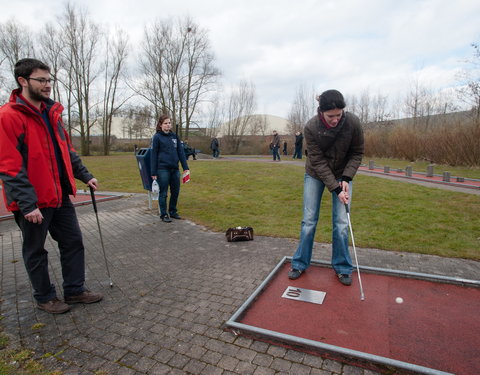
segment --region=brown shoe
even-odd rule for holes
[[[44,303],[37,303],[37,307],[40,309],[52,314],[61,314],[66,312],[70,310],[70,306],[56,298],[53,299]]]
[[[102,300],[103,296],[101,293],[97,293],[89,291],[90,290],[85,290],[85,291],[78,295],[74,296],[66,296],[64,301],[68,304],[77,304],[75,303],[89,304],[93,303],[98,302]]]

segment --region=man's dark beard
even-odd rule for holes
[[[34,88],[29,84],[28,89],[29,87],[29,95],[31,99],[39,101],[45,101],[47,98],[40,94],[40,91],[42,90],[38,90]]]

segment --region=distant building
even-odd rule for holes
[[[123,117],[113,117],[111,131],[111,135],[119,139],[137,139],[150,138],[154,135],[155,131],[155,127],[147,124],[137,124],[131,119]],[[101,123],[101,119],[98,119],[96,127],[95,125],[91,131],[91,135],[102,135]]]
[[[272,131],[275,130],[281,135],[289,134],[290,132],[288,128],[288,121],[281,117],[273,115],[256,114],[252,116],[250,123],[247,127],[245,133],[242,135],[271,135]],[[221,125],[219,130],[217,134],[218,137],[222,137],[228,133],[227,126],[228,128],[228,122]]]
[[[271,135],[273,130],[275,130],[281,135],[291,134],[287,127],[288,121],[282,117],[271,115],[266,115],[256,114],[258,115],[253,115],[249,125],[248,125],[244,135]],[[145,126],[139,126],[139,124],[134,124],[133,120],[123,117],[114,117],[112,120],[112,124],[111,135],[116,137],[118,139],[136,139],[151,138],[155,132],[155,127],[150,126],[147,124],[142,124]],[[221,125],[219,130],[216,134],[217,137],[222,137],[227,133],[226,129],[227,125],[226,123]],[[102,132],[100,125],[96,125],[91,132],[91,136],[100,136]],[[199,135],[198,131],[208,133],[208,129],[191,128],[192,135]],[[96,123],[100,124],[100,120]]]

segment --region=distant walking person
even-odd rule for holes
[[[212,151],[212,154],[213,158],[218,158],[219,156],[220,151],[219,150],[219,142],[217,138],[215,137],[213,138],[212,138],[210,147]]]
[[[66,313],[70,308],[68,304],[80,303],[88,304],[100,301],[103,294],[88,291],[85,286],[85,255],[81,232],[74,207],[68,195],[76,195],[75,177],[96,190],[99,183],[89,172],[73,148],[62,120],[63,105],[50,99],[53,82],[49,66],[38,60],[26,57],[15,64],[14,75],[19,88],[12,91],[9,102],[0,108],[0,178],[2,179],[5,202],[8,210],[13,212],[15,220],[21,231],[23,239],[22,252],[24,263],[33,288],[33,293],[38,308],[52,314]],[[51,283],[48,267],[48,253],[45,247],[47,232],[58,244],[63,280],[63,293],[65,302],[58,299],[55,286]]]
[[[283,144],[283,155],[287,155],[288,154],[287,149],[287,141],[285,140]]]
[[[279,152],[280,144],[280,137],[275,129],[273,132],[271,144],[273,157],[273,161],[275,161],[278,159],[279,162],[280,160],[280,156]]]
[[[298,158],[298,159],[302,159],[302,154],[303,140],[303,136],[301,132],[297,131],[295,134],[296,138],[295,139],[295,149],[293,157],[293,159]]]
[[[331,194],[332,198],[332,266],[340,282],[345,285],[351,285],[352,264],[348,244],[348,221],[345,204],[351,204],[352,181],[361,163],[364,151],[364,137],[360,121],[354,114],[343,111],[346,105],[342,94],[336,90],[328,90],[321,94],[319,98],[318,114],[308,121],[304,129],[308,155],[304,180],[303,213],[299,243],[291,263],[292,268],[287,276],[291,279],[297,279],[309,266],[311,261],[313,244],[320,211],[321,199],[326,187]]]
[[[152,179],[157,180],[159,187],[159,197],[160,217],[163,222],[168,223],[172,222],[171,218],[181,219],[177,211],[177,206],[180,189],[180,182],[179,161],[184,171],[188,171],[189,169],[185,155],[183,145],[176,134],[171,131],[172,127],[170,117],[166,115],[161,115],[157,123],[156,132],[152,140],[151,167],[151,173]],[[170,198],[167,212],[167,196],[170,187]]]

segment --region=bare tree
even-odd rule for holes
[[[151,137],[156,123],[156,119],[154,115],[151,110],[151,106],[130,106],[127,108],[122,109],[122,115],[125,119],[123,123],[122,133],[124,138],[135,139],[146,138]]]
[[[144,32],[143,51],[139,61],[141,77],[138,81],[132,84],[133,90],[147,101],[153,107],[154,115],[157,119],[163,113],[169,111],[167,103],[164,80],[164,48],[161,30],[161,26],[159,22],[155,22],[152,26],[146,27]]]
[[[406,115],[413,120],[413,125],[418,125],[419,119],[427,114],[428,110],[428,102],[429,92],[425,87],[421,85],[418,78],[416,78],[411,86],[410,90],[405,98],[404,105]]]
[[[30,31],[28,28],[15,20],[11,19],[4,24],[0,24],[0,69],[0,88],[4,88],[7,92],[17,85],[14,82],[12,73],[16,62],[22,58],[35,57],[34,49]]]
[[[315,93],[313,87],[307,91],[306,86],[302,84],[297,88],[294,99],[287,117],[288,121],[287,128],[291,134],[295,133],[298,131],[303,132],[303,128],[309,119],[315,114],[316,110]]]
[[[372,98],[371,104],[371,112],[370,110],[371,117],[369,118],[369,122],[381,122],[386,121],[391,118],[391,114],[388,111],[388,97],[379,93]]]
[[[179,92],[185,93],[185,98],[181,102],[185,103],[184,110],[179,112],[185,116],[185,122],[181,119],[180,123],[184,125],[186,133],[184,137],[188,137],[190,126],[193,121],[193,117],[199,104],[216,85],[217,79],[220,75],[220,71],[214,66],[214,55],[213,55],[206,30],[198,27],[191,20],[187,19],[185,23],[180,25],[180,30],[187,30],[186,37],[187,37],[186,48],[186,66],[185,73],[178,82],[180,83],[178,87]]]
[[[412,120],[414,126],[421,126],[422,129],[426,129],[432,125],[432,119],[436,118],[435,115],[444,114],[457,110],[458,108],[447,93],[443,92],[436,92],[419,83],[418,78],[414,83],[411,90],[407,95],[405,102],[406,115]]]
[[[3,88],[6,88],[5,93],[8,92],[6,85],[6,82],[7,80],[3,73],[2,65],[6,58],[0,58],[0,100],[2,103],[6,101],[7,98],[4,98]]]
[[[27,26],[20,24],[15,20],[11,19],[4,24],[0,24],[0,52],[3,58],[4,58],[10,63],[10,70],[13,70],[15,63],[22,58],[35,57],[35,53],[31,36],[31,34]]]
[[[60,72],[66,68],[66,61],[62,56],[62,52],[64,45],[60,31],[52,24],[49,23],[45,25],[44,31],[40,33],[37,39],[40,46],[40,60],[48,62],[51,69],[52,76],[57,80],[58,84],[55,84],[52,89],[53,93],[53,100],[60,102],[62,102],[61,93],[61,80]]]
[[[466,61],[468,68],[465,68],[461,73],[459,77],[462,84],[458,90],[458,94],[461,100],[471,106],[476,119],[480,120],[480,43],[471,43],[474,50],[472,57]]]
[[[388,97],[379,93],[372,96],[369,91],[369,89],[365,89],[361,94],[359,98],[355,95],[346,97],[346,101],[348,108],[348,110],[358,116],[360,120],[363,124],[378,122],[384,122],[392,118],[392,114],[389,109]]]
[[[112,120],[114,116],[125,102],[126,98],[118,103],[117,98],[120,76],[124,69],[127,56],[127,50],[128,38],[123,31],[119,30],[115,34],[115,36],[106,36],[106,52],[104,72],[104,90],[103,105],[101,117],[101,121],[103,150],[104,155],[108,155],[110,150],[111,136]]]
[[[249,133],[252,135],[260,135],[265,136],[267,132],[268,126],[268,122],[267,117],[264,113],[263,115],[257,115],[253,116],[251,120],[250,129]]]
[[[348,107],[348,110],[352,112],[357,115],[362,123],[367,123],[373,121],[374,116],[372,113],[372,108],[374,105],[373,100],[370,94],[370,90],[367,88],[362,91],[359,97],[355,96],[350,96],[346,98],[346,102]]]
[[[227,122],[223,125],[224,140],[228,150],[233,153],[238,153],[239,148],[250,125],[256,108],[256,93],[254,84],[246,80],[242,80],[237,87],[233,89],[228,99],[228,103],[226,109],[226,118]]]
[[[93,83],[97,77],[95,69],[97,57],[97,49],[101,34],[99,26],[94,23],[89,19],[85,10],[75,8],[72,4],[68,3],[65,8],[64,20],[62,27],[62,32],[65,38],[66,47],[63,52],[63,57],[66,59],[71,79],[71,86],[72,90],[66,90],[72,93],[77,111],[78,125],[77,131],[79,132],[81,141],[81,151],[83,155],[90,155],[90,132],[95,123],[95,119],[90,118],[93,105],[91,96]]]
[[[184,127],[187,137],[189,129],[198,106],[214,85],[220,73],[214,66],[214,58],[209,43],[207,32],[196,25],[188,17],[175,23],[169,20],[156,22],[145,30],[144,37],[143,50],[140,60],[140,68],[142,77],[137,83],[132,85],[135,92],[148,101],[153,107],[156,117],[163,113],[169,113],[180,135]]]
[[[365,89],[361,94],[358,103],[357,111],[355,112],[356,114],[359,118],[362,124],[363,123],[369,122],[370,118],[371,105],[371,101],[369,89]]]
[[[74,96],[74,64],[71,63],[74,58],[73,52],[65,43],[62,29],[63,25],[56,26],[47,23],[43,32],[39,33],[39,41],[41,48],[41,56],[43,60],[50,64],[56,83],[53,88],[54,100],[61,102],[64,105],[66,117],[65,126],[68,132],[70,138],[72,138],[72,131],[77,128],[79,123],[78,118],[78,112],[75,111],[76,104],[76,100]]]
[[[220,130],[221,125],[225,122],[225,118],[224,103],[220,99],[220,94],[216,94],[206,107],[206,117],[205,121],[206,125],[206,135],[210,137],[217,137]]]

